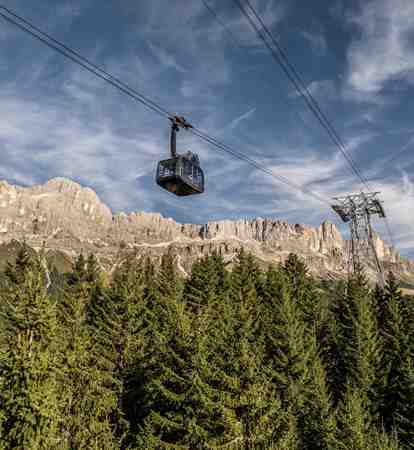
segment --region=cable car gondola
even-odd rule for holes
[[[198,156],[189,151],[184,154],[177,154],[176,147],[176,135],[180,128],[186,129],[193,128],[190,124],[186,122],[183,117],[176,116],[170,117],[171,125],[171,131],[170,144],[171,158],[165,160],[159,161],[156,176],[156,181],[159,186],[178,196],[185,196],[204,193],[204,175],[200,165]]]

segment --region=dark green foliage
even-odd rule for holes
[[[75,261],[72,271],[69,276],[68,279],[68,284],[71,285],[85,281],[86,273],[86,262],[82,252],[80,254]]]
[[[377,313],[379,322],[381,323],[380,332],[383,341],[384,355],[382,362],[382,384],[380,412],[386,431],[396,430],[400,438],[400,442],[409,448],[414,446],[414,393],[413,372],[414,350],[413,344],[414,334],[411,321],[409,300],[403,296],[394,277],[390,275],[384,292],[375,292],[378,306]]]
[[[17,449],[37,449],[58,448],[62,440],[58,431],[62,419],[60,413],[58,380],[59,376],[60,358],[57,337],[58,333],[56,305],[47,294],[44,282],[44,275],[40,262],[32,260],[22,251],[12,271],[8,266],[10,280],[18,285],[2,293],[0,345],[0,377],[1,381],[0,402],[2,425],[1,441],[4,448]]]
[[[33,268],[35,262],[29,253],[29,249],[25,243],[24,243],[21,248],[18,252],[16,258],[15,262],[8,262],[5,270],[4,274],[10,283],[17,284],[24,282],[27,271]]]
[[[227,271],[221,255],[206,257],[195,263],[187,280],[178,275],[179,261],[170,253],[157,263],[130,254],[107,279],[101,272],[99,262],[93,255],[78,257],[71,273],[63,276],[53,270],[48,274],[44,260],[34,258],[27,247],[23,246],[16,260],[0,276],[0,449],[58,450],[93,449],[244,449],[310,450],[327,449],[383,450],[412,449],[414,440],[414,299],[402,295],[395,279],[390,277],[384,290],[378,287],[371,290],[361,270],[348,282],[319,282],[311,278],[304,263],[292,254],[282,266],[261,270],[252,256],[241,252],[231,273]]]
[[[205,306],[212,303],[216,299],[224,295],[229,285],[229,276],[225,269],[222,257],[218,255],[204,258],[194,264],[192,270],[190,278],[186,281],[184,287],[183,298],[187,305],[192,305],[196,308],[198,306]]]
[[[99,354],[94,335],[86,324],[87,314],[87,301],[80,291],[71,290],[69,295],[63,294],[61,301],[61,322],[64,326],[62,340],[65,363],[61,378],[64,420],[62,427],[62,435],[65,436],[68,448],[87,449],[108,449],[117,448],[113,432],[112,415],[117,409],[117,397],[111,386],[111,379],[106,370],[106,365],[101,362],[105,355]]]

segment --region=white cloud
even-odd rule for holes
[[[414,31],[414,2],[410,0],[371,0],[362,4],[360,13],[349,20],[358,27],[360,37],[354,38],[348,50],[348,61],[349,65],[348,82],[352,88],[366,94],[375,94],[380,92],[389,80],[412,80],[414,68],[414,47],[409,37]]]
[[[172,68],[180,72],[185,73],[186,69],[180,64],[177,61],[173,54],[168,52],[165,50],[151,43],[148,43],[148,47],[149,47],[151,51],[161,64],[168,68]]]
[[[255,107],[249,110],[241,115],[232,120],[226,127],[227,128],[233,130],[237,128],[242,122],[247,120],[253,116],[256,111]]]
[[[243,47],[260,49],[266,51],[263,47],[263,43],[257,36],[249,23],[238,8],[231,8],[226,11],[223,7],[224,2],[217,0],[209,0],[217,13],[223,20],[229,32],[234,35],[237,42]],[[271,0],[252,0],[251,3],[253,7],[263,19],[269,29],[273,29],[287,16],[288,10],[287,4],[282,2],[275,2]],[[226,39],[226,33],[224,32],[217,34],[218,25],[212,18],[211,36],[213,40],[219,35],[222,41]],[[230,11],[231,15],[227,12]]]
[[[408,252],[414,250],[414,207],[414,181],[407,174],[403,173],[400,179],[394,179],[391,181],[376,182],[376,189],[381,192],[380,198],[384,201],[385,209],[392,233],[396,239],[397,249]],[[387,236],[385,226],[382,220],[377,220],[375,224],[380,232],[382,232],[383,236]]]
[[[302,31],[301,33],[304,38],[310,43],[314,51],[320,54],[324,54],[326,52],[327,48],[327,42],[325,37],[323,33],[321,32],[316,32]]]
[[[338,90],[334,81],[332,80],[314,80],[307,85],[307,89],[312,96],[319,100],[324,101],[330,101],[336,99],[338,95]],[[290,97],[298,98],[301,95],[295,90],[290,93]]]

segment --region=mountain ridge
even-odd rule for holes
[[[346,256],[348,244],[334,224],[325,220],[318,228],[302,224],[291,224],[285,221],[269,218],[212,221],[205,224],[181,224],[158,213],[138,212],[114,214],[109,207],[102,202],[94,190],[66,178],[56,177],[41,185],[22,187],[10,184],[6,181],[0,181],[0,244],[5,245],[12,241],[24,241],[35,249],[45,248],[49,251],[61,252],[71,259],[81,252],[93,252],[100,256],[103,265],[110,269],[125,252],[131,251],[156,258],[167,251],[174,254],[183,271],[188,273],[194,260],[216,251],[230,262],[241,248],[249,251],[265,264],[283,262],[287,254],[294,252],[303,258],[312,272],[342,277],[346,271]],[[414,263],[403,257],[383,242],[379,236],[375,236],[375,245],[379,256],[388,270],[414,277]]]

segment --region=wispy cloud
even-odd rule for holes
[[[338,97],[338,88],[333,80],[314,80],[307,85],[307,89],[311,95],[315,97],[319,100],[330,101]],[[295,98],[300,97],[300,94],[295,90],[290,93],[290,97]]]
[[[319,54],[323,54],[326,52],[327,48],[327,42],[325,36],[319,31],[320,32],[315,32],[305,31],[305,30],[301,32],[301,34],[305,39],[305,40],[309,42],[313,50]]]
[[[413,80],[414,70],[414,46],[410,37],[414,31],[414,3],[410,0],[371,0],[362,4],[359,12],[350,17],[350,22],[357,27],[360,37],[354,39],[348,51],[348,61],[349,65],[348,82],[353,89],[367,94],[375,94],[380,92],[390,80]]]
[[[173,68],[179,72],[185,73],[186,69],[180,64],[179,64],[174,56],[161,48],[151,43],[147,44],[151,51],[158,60],[162,65],[168,68]]]
[[[256,111],[255,107],[249,110],[245,113],[237,117],[230,122],[226,127],[227,128],[231,130],[233,130],[237,128],[241,123],[247,120],[253,116]]]

